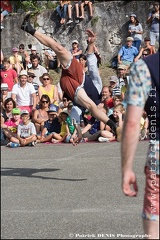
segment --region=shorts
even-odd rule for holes
[[[21,112],[23,110],[27,110],[31,115],[32,111],[32,107],[34,106],[29,105],[31,106],[18,106],[16,107],[20,108]]]
[[[126,60],[122,60],[122,64],[127,65],[125,66],[130,66],[132,62]]]
[[[71,138],[71,135],[69,135],[65,138],[64,142],[69,143]]]
[[[49,69],[51,69],[55,70],[57,67],[57,60],[49,60]]]
[[[4,17],[10,14],[11,13],[6,10],[2,11],[1,13],[3,16]]]
[[[159,43],[159,31],[158,33],[152,32],[150,30],[150,45],[155,46],[157,40]]]
[[[72,100],[74,100],[75,95],[77,88],[79,88],[83,83],[85,75],[83,72],[83,69],[81,64],[77,61],[75,57],[73,57],[71,61],[71,64],[67,67],[69,68],[62,68],[62,75],[60,81],[60,85],[65,94]]]
[[[145,220],[146,219],[154,221],[158,221],[159,219],[159,175],[155,174],[146,166],[145,168],[146,182],[144,198],[144,203],[142,216]]]

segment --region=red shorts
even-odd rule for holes
[[[159,175],[158,175],[151,171],[150,170],[148,167],[145,167],[146,181],[145,191],[144,200],[143,214],[143,218],[155,221],[158,221],[159,219]]]
[[[60,85],[63,91],[69,96],[71,100],[74,100],[75,93],[77,88],[83,83],[83,79],[84,77],[82,64],[81,64],[77,61],[75,57],[73,57],[72,61],[71,59],[71,63],[68,69],[62,69],[62,75],[60,81]]]
[[[27,110],[31,115],[32,111],[32,107],[34,106],[18,106],[19,109],[20,107],[21,112],[23,110]]]

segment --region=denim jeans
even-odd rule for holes
[[[139,52],[140,50],[141,40],[134,40],[132,46],[136,47],[138,50]]]
[[[59,4],[56,8],[56,12],[57,11],[61,19],[62,18],[66,18],[67,17],[68,9],[68,4],[64,4],[62,8]]]

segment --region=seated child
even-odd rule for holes
[[[37,138],[36,134],[36,130],[34,125],[31,121],[30,119],[30,115],[28,111],[26,110],[22,110],[21,113],[21,117],[22,121],[18,126],[17,133],[17,137],[19,141],[21,147],[22,146],[35,146]]]
[[[6,137],[9,141],[10,142],[6,145],[9,147],[16,147],[20,146],[19,141],[17,137],[17,130],[18,126],[22,121],[20,117],[20,109],[18,108],[13,108],[12,111],[12,115],[11,119],[10,119],[4,123],[4,125],[3,132]],[[13,143],[17,143],[18,144],[13,144]]]
[[[48,116],[48,120],[44,122],[44,127],[41,134],[40,140],[38,142],[44,143],[45,142],[51,142],[54,133],[60,133],[61,125],[59,121],[58,115],[57,110],[58,112],[58,107],[56,105],[52,104],[51,104],[48,111],[47,110]]]

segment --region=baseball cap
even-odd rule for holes
[[[22,70],[19,74],[18,77],[23,75],[28,76],[27,71],[26,70]]]
[[[6,83],[1,83],[1,90],[8,90],[8,84]]]
[[[73,39],[72,44],[75,43],[79,44],[80,43],[76,40],[74,40]]]
[[[16,114],[20,115],[21,112],[19,108],[13,108],[12,110],[12,114]]]
[[[120,64],[117,69],[121,69],[126,70],[126,66],[122,64]]]
[[[37,46],[32,46],[31,50],[37,50],[36,47]]]
[[[127,39],[125,40],[129,41],[133,41],[133,38],[131,37],[127,37]]]
[[[67,108],[64,108],[61,112],[61,114],[64,113],[68,115],[69,115]]]
[[[135,17],[136,19],[136,14],[132,13],[131,15],[130,13],[130,17]]]
[[[21,115],[25,114],[29,114],[28,110],[22,110],[20,114]]]
[[[19,52],[19,49],[15,47],[13,49],[12,47],[12,52]]]
[[[115,84],[118,80],[119,79],[115,76],[111,76],[109,80],[111,81],[109,82],[115,82]]]
[[[57,113],[58,109],[58,107],[56,105],[52,104],[51,104],[49,108],[49,110],[47,110],[48,113],[53,112]]]

